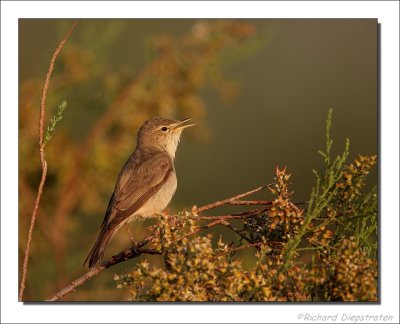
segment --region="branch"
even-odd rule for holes
[[[28,263],[31,240],[37,214],[47,174],[47,163],[45,159],[44,149],[45,145],[43,138],[43,131],[46,105],[46,99],[51,75],[54,67],[55,61],[68,38],[78,21],[74,21],[54,52],[50,63],[44,84],[42,92],[40,107],[39,130],[39,151],[41,163],[42,171],[41,179],[39,185],[35,202],[35,205],[32,214],[31,221],[27,237],[27,244],[25,249],[22,273],[22,277],[20,285],[19,294],[19,301],[22,301],[25,288],[27,271],[28,267]]]
[[[261,246],[262,244],[263,246],[263,242],[256,242],[254,243],[249,243],[242,246],[237,247],[229,249],[225,252],[223,253],[226,254],[231,253],[235,253],[235,252],[251,248],[256,248]]]
[[[247,241],[249,243],[253,243],[244,233],[244,231],[235,227],[231,224],[227,223],[229,224],[225,224],[226,227],[230,229],[238,235],[239,235],[241,239]]]
[[[66,295],[74,291],[76,287],[80,286],[94,277],[98,275],[104,270],[119,263],[121,263],[139,256],[142,254],[161,254],[161,251],[153,249],[147,249],[141,248],[145,245],[154,239],[155,235],[151,235],[130,248],[126,249],[123,251],[111,257],[111,259],[102,263],[101,265],[93,267],[87,272],[79,278],[73,281],[66,287],[58,292],[51,298],[45,301],[57,301]],[[223,219],[219,219],[206,225],[197,227],[195,230],[185,236],[186,237],[193,235],[197,233],[202,230],[210,228],[219,224],[221,224],[226,221]]]
[[[130,248],[125,250],[114,256],[109,260],[104,262],[100,265],[96,267],[92,267],[89,271],[82,276],[76,280],[72,281],[69,285],[60,291],[51,298],[45,301],[57,301],[61,299],[61,298],[75,290],[75,288],[83,284],[87,281],[101,273],[104,270],[112,266],[117,264],[131,259],[137,257],[142,254],[161,254],[161,251],[153,249],[148,249],[140,248],[136,245]]]
[[[268,210],[270,208],[261,208],[263,209],[258,209],[240,213],[240,214],[227,215],[215,216],[194,216],[193,219],[202,220],[218,220],[223,221],[231,219],[244,219],[253,217],[258,215]]]
[[[272,203],[272,201],[259,200],[257,201],[241,201],[243,200],[238,201],[234,200],[236,201],[231,201],[227,203],[230,205],[271,205]]]
[[[46,301],[59,301],[61,298],[75,290],[75,288],[83,284],[99,274],[104,270],[114,265],[137,257],[142,254],[161,254],[160,251],[152,249],[143,249],[143,246],[152,241],[156,237],[152,235],[114,256],[109,260],[104,262],[100,265],[92,268],[86,273],[76,280],[72,282],[66,287],[58,292],[51,298]],[[236,213],[237,214],[218,216],[194,216],[189,218],[200,220],[211,220],[213,221],[205,225],[199,226],[185,236],[186,237],[192,236],[199,232],[213,227],[219,225],[229,225],[227,220],[236,219],[243,219],[251,217],[255,217],[269,208],[262,208]],[[250,195],[267,187],[268,186],[263,186],[239,195],[220,201],[200,207],[197,212],[221,206],[237,200],[243,197]],[[246,205],[258,205],[261,201],[246,201]],[[262,203],[269,206],[269,202]]]
[[[193,211],[194,214],[204,212],[204,211],[219,207],[228,204],[234,204],[234,201],[240,200],[239,199],[250,195],[260,191],[269,187],[271,184],[268,185],[259,187],[255,189],[249,191],[227,199],[202,206],[198,208],[195,205],[192,211]]]

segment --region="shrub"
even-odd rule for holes
[[[286,169],[276,168],[274,184],[268,187],[274,198],[262,208],[232,215],[215,217],[199,216],[196,208],[173,216],[163,215],[152,229],[154,234],[153,247],[163,256],[164,266],[159,267],[151,266],[147,260],[140,262],[131,272],[114,275],[119,289],[129,289],[132,300],[139,301],[369,301],[377,301],[377,188],[366,191],[365,180],[377,160],[376,156],[360,156],[351,163],[345,164],[350,150],[348,139],[343,153],[332,160],[330,152],[333,142],[330,137],[331,119],[331,109],[326,124],[326,149],[319,152],[324,158],[324,169],[320,172],[315,171],[316,183],[312,189],[309,201],[303,204],[295,204],[292,200],[292,194],[289,190],[290,175]],[[239,235],[240,241],[224,243],[221,237],[217,242],[213,242],[213,234],[203,234],[203,230],[213,228],[217,225],[225,226]],[[238,250],[251,249],[255,251],[256,262],[252,269],[246,269],[238,255]],[[241,218],[241,227],[233,226],[232,219]]]

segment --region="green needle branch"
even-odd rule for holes
[[[62,115],[67,106],[67,103],[64,99],[58,106],[58,110],[55,116],[52,117],[48,126],[47,125],[47,129],[43,144],[44,145],[46,145],[50,139],[51,139],[56,126],[58,122],[62,119]]]

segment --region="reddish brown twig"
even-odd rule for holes
[[[225,253],[225,254],[239,251],[250,248],[255,247],[253,248],[259,247],[264,243],[262,242],[256,242],[254,243],[250,243],[243,245],[239,247],[233,248],[228,249]]]
[[[220,220],[222,221],[232,219],[244,219],[256,216],[268,210],[268,208],[264,208],[262,209],[258,209],[246,212],[241,213],[238,215],[233,214],[233,215],[210,216],[194,216],[193,219],[202,220]]]
[[[47,173],[47,163],[45,159],[44,149],[45,145],[43,139],[43,133],[45,113],[45,106],[47,94],[48,89],[51,75],[54,67],[55,61],[69,36],[77,23],[75,20],[66,33],[56,49],[53,54],[48,70],[42,91],[40,107],[39,130],[39,151],[42,169],[42,173],[41,178],[38,189],[34,207],[32,214],[31,221],[27,237],[27,244],[25,249],[21,280],[19,292],[19,301],[22,301],[25,288],[29,256],[30,246],[32,238],[32,235],[39,206]]]
[[[229,248],[221,253],[211,258],[211,260],[215,260],[219,258],[218,257],[228,254],[233,253],[238,251],[247,249],[252,248],[256,248],[262,245],[264,243],[260,242],[256,242],[254,243],[250,243],[237,247],[233,248]],[[233,242],[231,242],[229,246],[233,244]]]
[[[237,201],[242,198],[250,195],[260,191],[270,186],[270,184],[266,186],[262,186],[257,188],[230,198],[209,204],[199,207],[194,207],[194,208],[193,212],[198,213],[204,212],[204,211],[219,207],[224,205],[234,203],[232,202]]]
[[[75,288],[83,284],[87,281],[101,273],[104,270],[114,265],[131,259],[137,257],[142,254],[150,254],[154,255],[157,254],[161,254],[161,252],[157,250],[153,249],[149,249],[139,248],[136,246],[134,246],[125,250],[114,256],[109,260],[104,262],[100,265],[96,267],[92,267],[89,271],[82,276],[76,280],[72,281],[69,285],[57,293],[51,298],[45,301],[57,301],[61,299],[61,298],[75,290]]]
[[[227,203],[230,205],[271,205],[272,203],[272,201],[260,200],[242,201],[244,200],[237,200]]]
[[[257,216],[261,213],[267,210],[269,208],[265,208],[263,209],[254,210],[247,212],[243,213],[240,215],[234,215],[212,216],[198,216],[194,217],[195,219],[204,220],[214,220],[214,221],[205,225],[199,226],[191,232],[184,236],[186,237],[191,236],[199,232],[199,231],[211,228],[217,225],[229,225],[228,220],[233,219],[243,219],[252,217]]]
[[[144,249],[143,247],[148,243],[156,237],[152,235],[139,242],[135,245],[115,255],[109,260],[104,262],[100,265],[92,268],[86,273],[76,280],[72,281],[68,286],[61,290],[57,293],[51,298],[45,301],[57,301],[61,299],[61,298],[75,290],[75,288],[83,284],[87,281],[101,273],[104,270],[116,264],[129,260],[138,256],[142,254],[158,254],[162,253],[153,249]]]
[[[238,235],[239,235],[241,239],[246,241],[250,243],[252,243],[249,238],[245,235],[244,231],[237,228],[232,225],[233,224],[227,223],[229,224],[225,224],[226,227],[230,229]]]

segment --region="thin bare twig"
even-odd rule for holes
[[[71,33],[75,27],[78,21],[74,21],[70,28],[66,33],[56,49],[53,54],[48,70],[42,91],[40,107],[39,130],[39,151],[42,169],[42,173],[35,201],[35,205],[32,214],[31,221],[27,237],[27,244],[25,249],[23,265],[22,272],[22,277],[19,292],[19,301],[22,301],[26,283],[26,278],[28,266],[29,254],[33,231],[38,210],[47,174],[47,163],[45,159],[44,149],[45,145],[43,139],[43,133],[45,113],[45,106],[47,94],[48,89],[51,75],[54,67],[55,61],[68,38]]]
[[[249,201],[237,200],[227,203],[230,205],[271,205],[272,203],[272,201],[260,200],[253,200]]]
[[[220,220],[222,221],[232,219],[244,219],[256,216],[268,210],[268,208],[261,208],[263,209],[258,209],[246,212],[240,213],[240,215],[231,215],[211,216],[194,216],[193,219],[202,220]]]
[[[257,243],[249,243],[238,247],[230,248],[229,248],[225,251],[211,258],[213,261],[218,259],[218,257],[228,254],[237,252],[238,251],[247,249],[252,248],[256,248],[262,245],[264,243],[260,242],[255,242]],[[229,246],[233,244],[235,242],[231,242]]]
[[[217,225],[229,225],[228,220],[233,219],[243,219],[252,217],[257,216],[261,213],[267,210],[269,208],[263,208],[265,209],[260,209],[242,213],[242,215],[235,215],[213,216],[198,216],[194,217],[194,219],[205,220],[214,220],[213,222],[200,226],[196,228],[191,232],[184,236],[184,237],[188,237],[193,235],[199,232],[199,231],[211,228]]]
[[[131,259],[137,257],[142,254],[150,254],[154,255],[157,254],[161,254],[161,251],[153,249],[138,248],[137,246],[133,246],[130,248],[125,250],[114,256],[109,260],[104,262],[100,265],[96,267],[92,267],[89,271],[82,276],[76,280],[72,281],[69,285],[60,291],[51,298],[45,301],[57,301],[66,295],[75,290],[75,288],[83,284],[87,281],[101,273],[104,270],[114,265]]]
[[[226,227],[230,229],[238,235],[239,235],[241,239],[246,241],[250,243],[252,243],[248,237],[243,233],[244,231],[239,229],[235,227],[231,224],[227,223],[229,224],[225,224]]]
[[[250,248],[255,247],[253,248],[259,247],[264,243],[262,242],[256,242],[254,243],[250,243],[234,248],[229,249],[224,253],[226,254],[239,251]]]
[[[204,212],[204,211],[219,207],[224,205],[229,204],[242,198],[250,195],[260,191],[269,187],[271,184],[265,186],[261,186],[257,188],[230,198],[220,201],[219,201],[209,204],[199,207],[195,207],[193,208],[193,212],[198,213]]]

